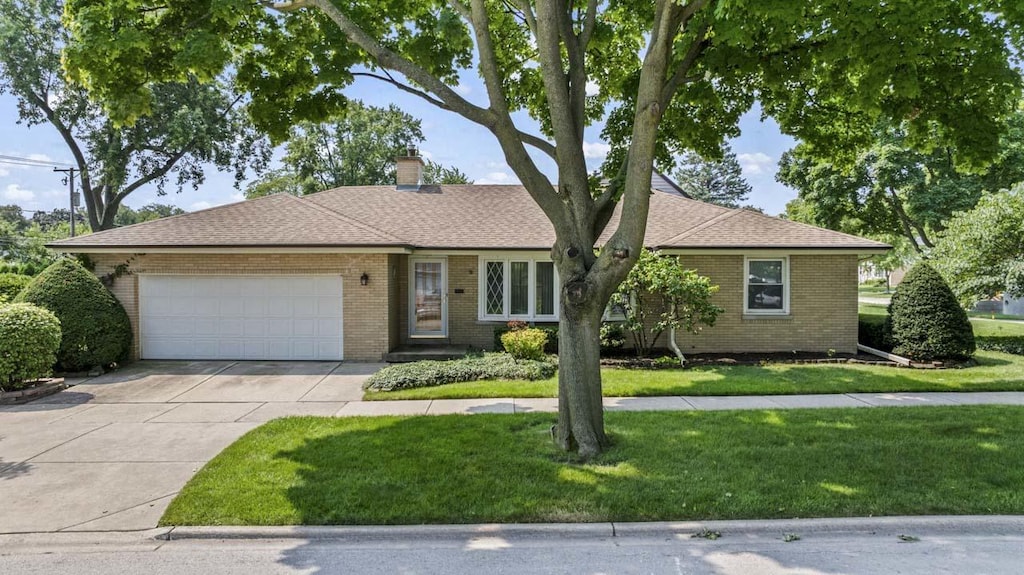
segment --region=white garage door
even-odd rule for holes
[[[342,279],[336,276],[286,276],[260,277],[139,275],[141,355],[144,359],[245,359],[278,360],[341,360],[343,356],[342,341]]]

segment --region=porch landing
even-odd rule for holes
[[[447,345],[407,345],[401,346],[385,354],[384,360],[389,363],[404,363],[425,360],[447,360],[463,358],[469,353],[469,346]]]

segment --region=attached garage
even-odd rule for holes
[[[140,355],[144,359],[233,359],[256,360],[342,360],[343,356],[342,277],[329,275],[247,276],[180,275],[140,274],[138,279]]]

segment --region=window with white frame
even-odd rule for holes
[[[513,319],[553,321],[558,319],[557,298],[558,282],[553,262],[523,257],[510,256],[481,258],[480,275],[480,319],[491,320],[502,320]]]
[[[785,315],[789,313],[789,281],[788,258],[784,257],[765,257],[763,258],[745,258],[745,264],[746,280],[744,288],[744,312],[748,314],[779,315]]]

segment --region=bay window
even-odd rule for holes
[[[510,256],[506,257],[482,257],[480,268],[480,320],[507,320],[511,319],[553,321],[557,321],[558,315],[557,303],[558,285],[557,275],[553,262],[525,257]]]

